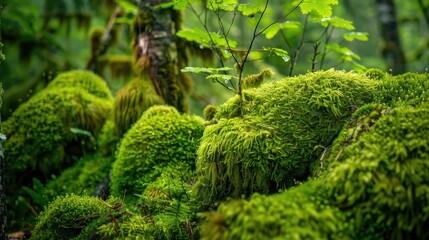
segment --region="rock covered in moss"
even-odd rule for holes
[[[203,131],[203,124],[201,118],[178,113],[173,107],[161,106],[154,106],[147,110],[131,129],[126,134],[122,141],[115,161],[112,168],[111,175],[111,186],[112,194],[116,196],[121,196],[125,193],[131,197],[135,194],[141,194],[148,183],[156,179],[166,167],[180,169],[184,172],[194,168],[197,148]]]
[[[411,72],[400,75],[392,76],[388,76],[382,79],[378,87],[377,95],[377,99],[382,103],[387,105],[391,107],[397,106],[410,105],[415,106],[419,105],[423,103],[427,103],[429,99],[429,73],[425,73],[421,74],[417,73],[409,73]]]
[[[40,215],[33,231],[31,239],[35,240],[39,239],[43,240],[48,239],[88,239],[88,236],[79,236],[83,230],[95,220],[105,215],[109,210],[108,206],[102,203],[98,198],[72,195],[67,195],[59,197],[51,203],[48,206]]]
[[[84,70],[74,70],[65,72],[58,75],[46,88],[49,89],[56,88],[54,89],[71,87],[74,88],[79,88],[95,96],[103,99],[112,100],[112,96],[110,90],[107,85],[105,81],[100,77],[92,72]]]
[[[333,169],[328,173],[325,180],[327,191],[335,204],[345,211],[349,211],[352,219],[356,220],[357,238],[370,238],[376,236],[386,239],[396,239],[400,238],[409,239],[419,239],[428,238],[426,229],[429,223],[429,212],[427,211],[429,204],[429,109],[427,104],[414,108],[407,106],[394,109],[388,114],[384,115],[355,142],[343,149],[343,153],[339,155]]]
[[[329,70],[299,76],[263,85],[259,88],[250,89],[244,92],[244,102],[236,95],[217,110],[216,115],[217,123],[206,127],[198,152],[197,167],[199,178],[195,193],[200,196],[203,203],[208,204],[231,197],[239,197],[243,194],[248,195],[254,192],[271,193],[283,188],[292,186],[298,181],[305,180],[310,174],[310,168],[311,164],[317,164],[324,147],[328,147],[351,115],[354,106],[358,106],[374,100],[374,91],[378,82],[368,79],[365,75]]]
[[[206,218],[201,230],[201,238],[204,239],[350,239],[349,232],[350,225],[346,223],[343,215],[337,208],[329,206],[329,202],[325,199],[321,181],[310,181],[299,186],[281,193],[268,196],[256,193],[248,200],[233,200],[220,205],[216,212],[206,213]]]
[[[117,132],[120,136],[126,132],[141,116],[143,112],[153,105],[159,105],[163,104],[162,97],[158,96],[152,84],[149,79],[135,79],[126,86],[118,92],[115,98],[114,103],[114,121],[116,126]]]

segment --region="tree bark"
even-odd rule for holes
[[[154,6],[171,1],[167,0],[150,0],[148,1],[143,1],[139,8],[139,14],[134,24],[134,40],[133,44],[135,65],[140,74],[149,76],[157,92],[164,100],[167,105],[174,106],[181,112],[186,112],[187,108],[184,103],[184,92],[181,88],[181,78],[178,60],[178,52],[175,34],[179,23],[175,17],[177,13],[171,8],[156,8]]]
[[[396,17],[396,12],[395,5],[393,0],[375,0],[376,13],[380,27],[380,31],[383,42],[381,49],[382,54],[389,68],[394,75],[404,73],[406,70],[406,63],[405,56],[403,50],[401,46],[397,22]]]

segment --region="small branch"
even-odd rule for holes
[[[305,43],[304,41],[307,27],[308,23],[309,15],[306,15],[304,23],[303,34],[302,32],[300,43],[298,47],[296,48],[293,56],[291,59],[291,63],[290,67],[289,76],[292,76],[292,73],[296,63],[299,56],[300,51],[302,47],[303,47]]]
[[[317,56],[321,53],[318,51],[319,45],[320,47],[320,42],[315,42],[313,45],[313,55],[311,61],[312,59],[312,66],[311,71],[313,72],[315,71],[315,67],[317,63],[317,59],[316,61]]]
[[[331,26],[329,25],[325,28],[328,30],[326,30],[327,32],[323,48],[322,53],[323,51],[321,58],[319,69],[321,70],[323,67],[324,61],[326,57],[326,47],[328,44],[332,36],[334,29],[329,27]],[[329,29],[327,28],[330,28],[330,30],[329,32]]]
[[[269,0],[266,0],[264,8],[260,16],[254,29],[253,36],[247,51],[246,54],[241,62],[238,67],[239,67],[240,72],[239,72],[238,91],[238,93],[241,99],[243,98],[242,87],[242,76],[244,67],[247,59],[252,50],[253,45],[256,38],[258,36],[264,32],[266,28],[262,31],[258,33],[257,33],[259,25],[260,25],[262,18],[264,15],[267,9],[269,2]]]

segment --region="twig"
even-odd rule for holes
[[[292,73],[298,58],[301,48],[304,46],[305,42],[304,43],[305,35],[306,31],[308,22],[309,15],[306,15],[304,23],[303,34],[302,32],[300,43],[298,47],[295,50],[293,57],[291,58],[291,62],[290,67],[289,76],[292,76]]]

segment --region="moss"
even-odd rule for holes
[[[117,93],[114,103],[114,120],[117,130],[118,134],[121,135],[127,131],[140,117],[145,110],[154,105],[163,104],[163,100],[159,97],[155,91],[151,82],[147,79],[135,79]]]
[[[95,219],[99,218],[100,216],[108,211],[108,207],[100,202],[100,200],[94,197],[84,197],[73,195],[66,195],[68,196],[59,197],[50,204],[48,206],[39,216],[37,224],[33,230],[31,240],[44,239],[70,239],[78,237],[82,230],[90,224]],[[80,238],[84,240],[88,238]]]
[[[377,98],[380,102],[392,107],[397,106],[405,105],[409,105],[416,106],[422,103],[428,102],[429,96],[429,77],[428,73],[421,74],[415,73],[407,73],[391,77],[387,77],[382,80],[378,88],[378,94]]]
[[[384,80],[384,79],[392,77],[389,73],[386,73],[386,72],[379,69],[367,69],[369,70],[365,71],[365,75],[371,79],[376,80]]]
[[[194,116],[184,115],[179,114],[173,107],[161,106],[154,106],[147,110],[134,126],[128,131],[123,139],[111,172],[111,186],[112,194],[116,196],[122,196],[125,192],[132,198],[134,194],[141,194],[145,188],[146,184],[156,179],[160,174],[164,168],[168,166],[186,171],[188,169],[194,169],[195,154],[203,131],[202,119]]]
[[[206,121],[212,121],[210,120],[214,119],[216,113],[217,107],[217,106],[209,104],[210,105],[207,105],[204,109],[203,114],[205,122]]]
[[[323,150],[317,146],[328,147],[350,117],[353,111],[353,106],[373,101],[373,94],[377,83],[367,78],[363,75],[330,70],[308,74],[262,85],[258,88],[253,88],[244,92],[244,102],[237,95],[217,109],[215,117],[219,122],[206,127],[198,152],[197,167],[199,178],[195,193],[200,196],[203,203],[208,204],[231,197],[239,197],[243,194],[248,195],[254,192],[270,193],[292,186],[298,181],[304,181],[310,174],[310,165],[317,164]]]
[[[98,185],[102,183],[104,179],[109,173],[113,159],[112,157],[104,157],[96,153],[97,154],[86,155],[74,165],[62,171],[60,175],[47,183],[46,189],[54,195],[50,197],[59,195],[70,194],[72,193],[82,195],[93,195]]]
[[[113,156],[116,150],[120,140],[120,138],[116,133],[116,127],[114,122],[112,119],[108,119],[103,126],[98,136],[97,141],[98,149],[102,156]]]
[[[390,113],[390,108],[384,105],[377,103],[370,103],[358,108],[353,114],[347,124],[345,124],[343,128],[337,137],[334,141],[331,147],[327,158],[323,162],[323,170],[328,169],[331,164],[339,161],[341,155],[346,154],[343,151],[346,147],[358,141],[360,138],[362,136],[369,131],[372,126],[375,125],[379,118],[385,115]],[[342,156],[341,160],[342,159],[346,156]]]
[[[254,194],[249,200],[234,200],[221,204],[216,212],[206,213],[206,218],[201,230],[201,239],[350,239],[349,232],[349,225],[344,222],[345,219],[342,213],[337,208],[329,206],[329,202],[325,199],[321,182],[319,181],[310,181],[285,192],[267,196],[258,194]]]
[[[73,142],[77,137],[70,130],[70,128],[77,128],[87,130],[95,134],[100,130],[110,111],[111,106],[111,102],[97,98],[90,94],[79,89],[71,88],[59,88],[46,90],[33,97],[30,101],[20,106],[4,124],[3,127],[9,140],[5,144],[5,150],[8,152],[7,159],[13,159],[13,163],[8,167],[15,170],[34,169],[47,173],[55,165],[61,164],[63,156],[67,149],[67,144]]]
[[[196,225],[195,219],[196,217],[196,208],[191,202],[191,198],[190,174],[192,171],[185,172],[174,169],[165,169],[161,175],[155,180],[147,185],[147,187],[139,198],[138,203],[133,205],[139,206],[132,215],[119,219],[118,223],[120,227],[119,234],[119,238],[148,239],[192,239],[189,234],[193,236],[193,229]],[[105,224],[99,227],[98,233],[102,239],[114,239],[116,232],[112,224]]]
[[[417,108],[403,107],[392,110],[390,114],[384,115],[363,135],[354,143],[345,148],[338,160],[338,164],[328,173],[325,180],[328,194],[340,208],[351,213],[351,218],[355,219],[358,237],[374,238],[370,230],[387,239],[424,239],[428,237],[426,229],[429,223],[429,214],[427,210],[429,203],[429,142],[428,138],[429,130],[429,109],[427,104]]]
[[[66,87],[80,88],[95,96],[103,99],[112,100],[112,96],[110,91],[107,85],[103,79],[95,74],[89,71],[83,70],[74,70],[59,74],[47,87],[47,89],[58,88],[68,88]]]
[[[271,69],[267,68],[266,68],[261,71],[261,72],[257,74],[253,74],[246,77],[242,79],[242,85],[243,89],[254,88],[258,87],[262,84],[265,79],[270,79],[274,74],[274,73]]]

